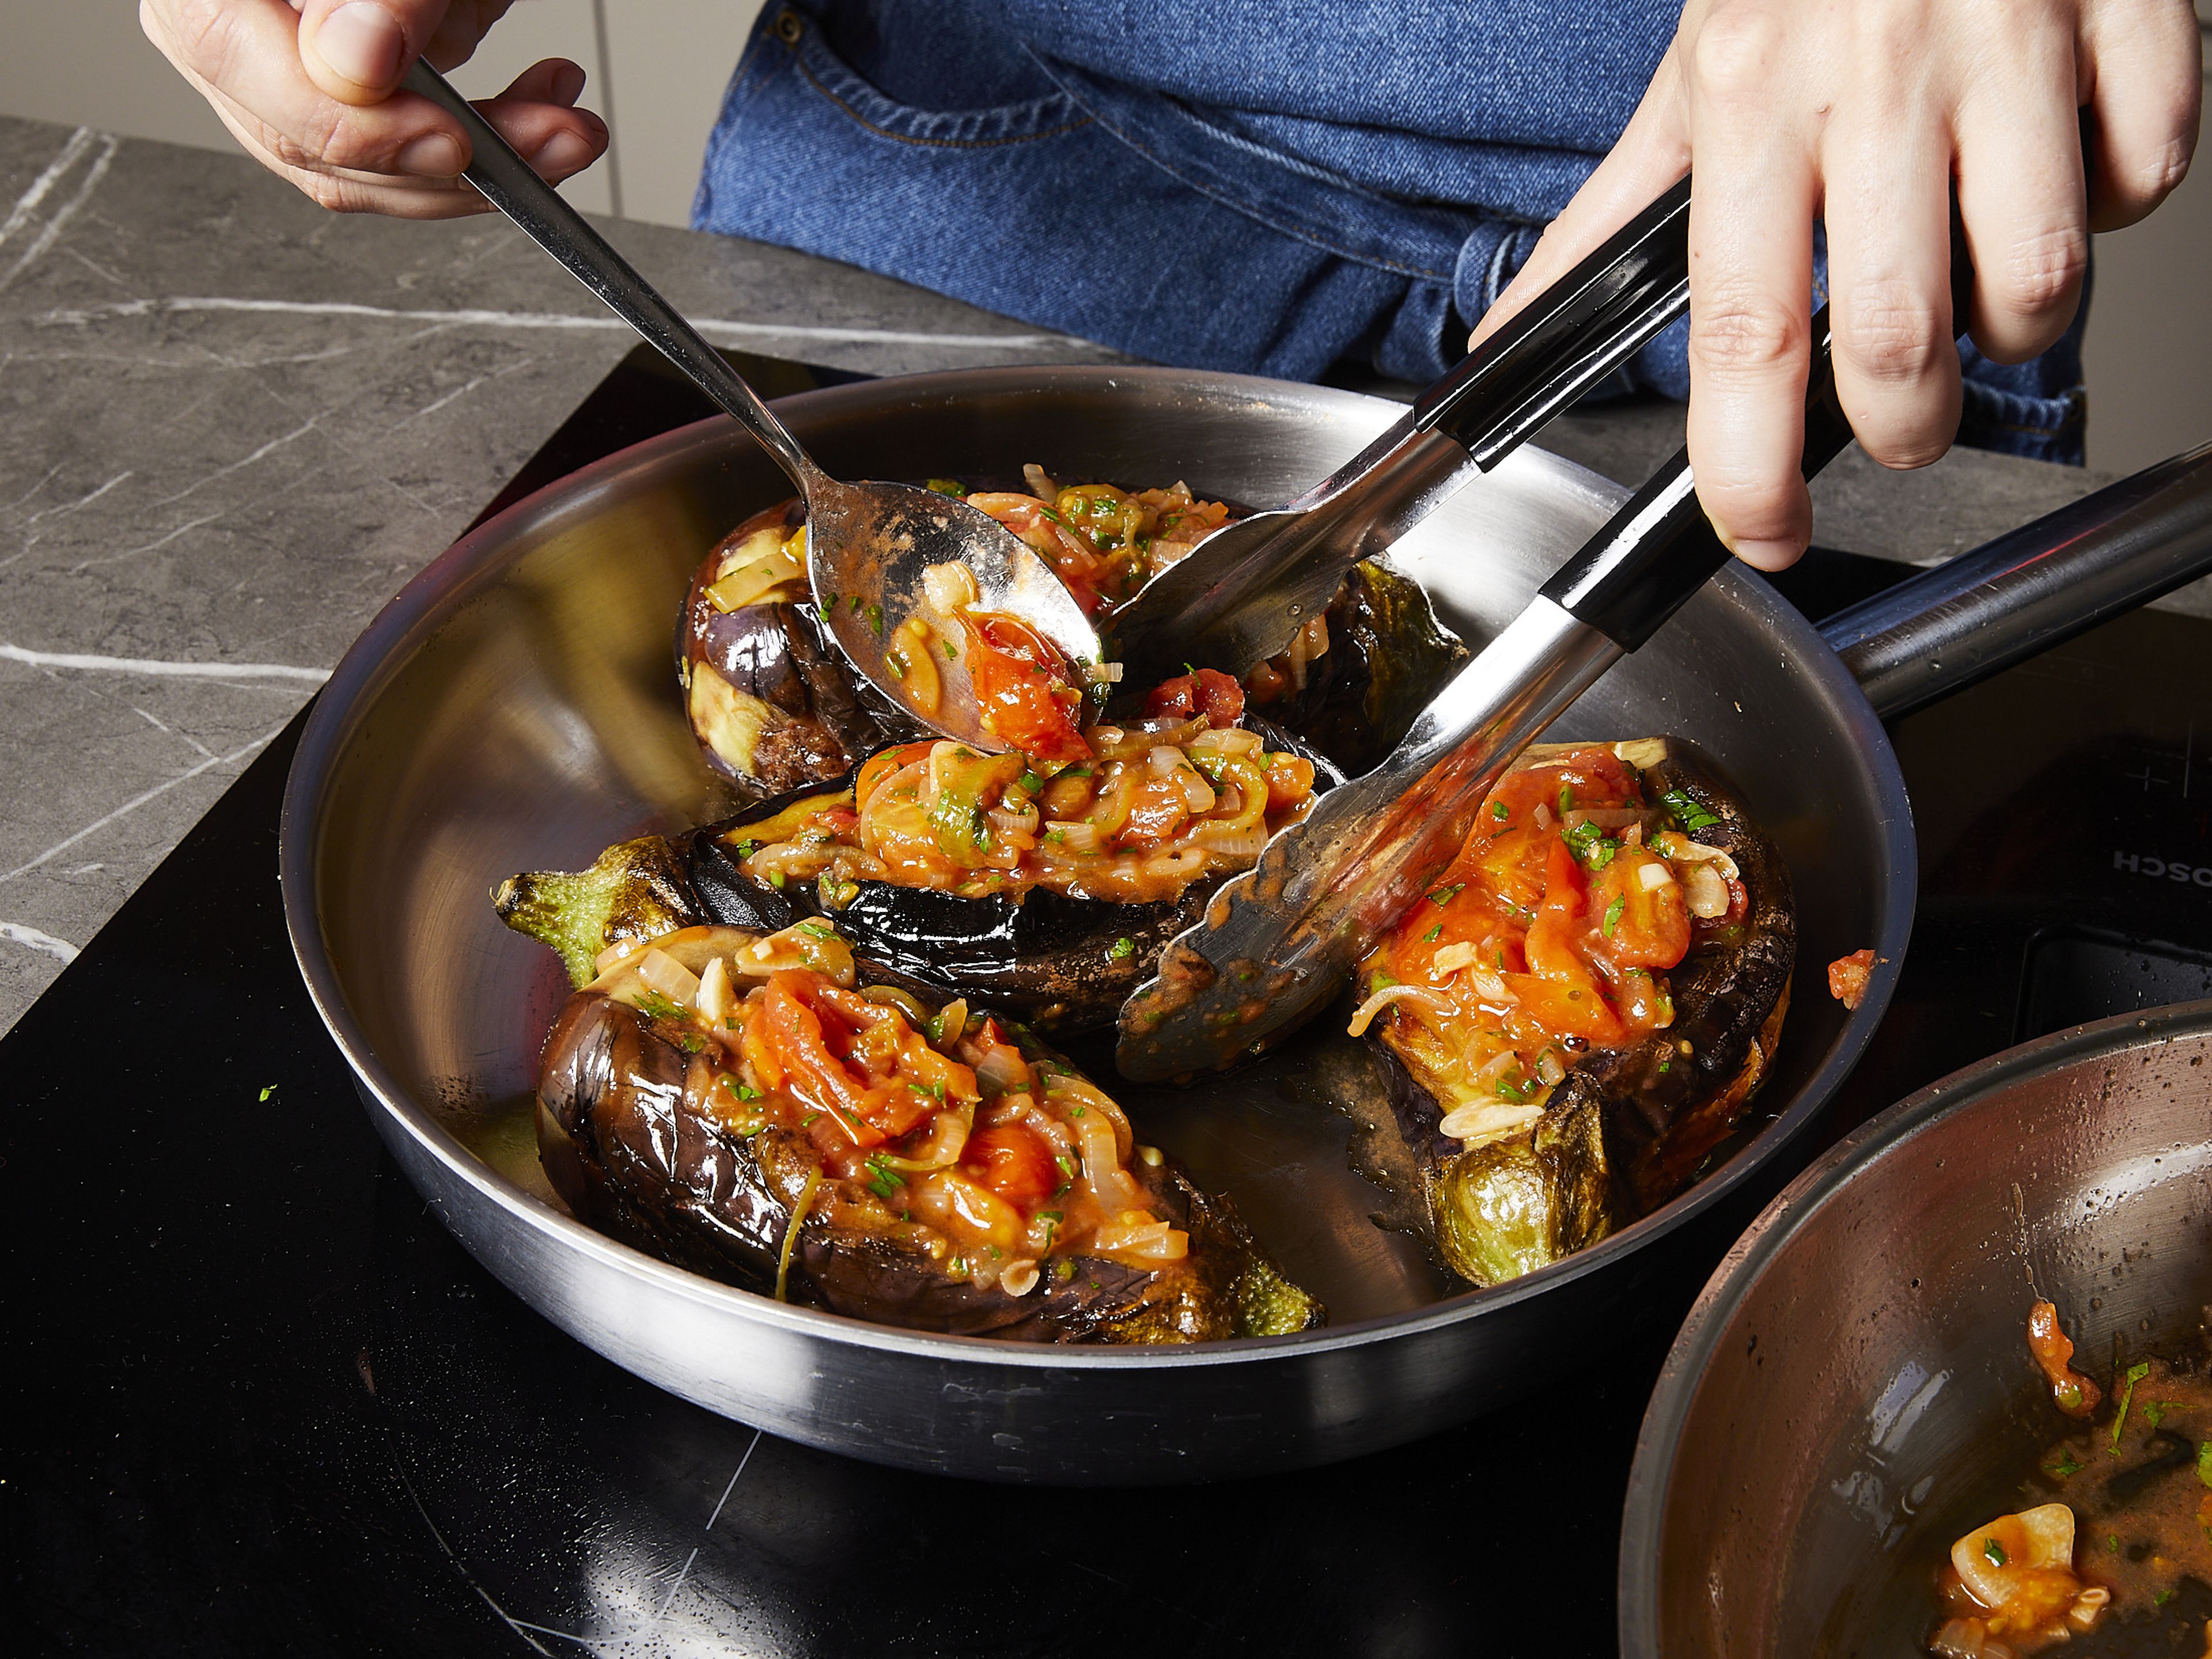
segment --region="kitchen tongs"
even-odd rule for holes
[[[1729,557],[1700,507],[1685,449],[1662,467],[1445,688],[1380,767],[1322,795],[1307,818],[1273,837],[1254,869],[1230,880],[1210,898],[1204,920],[1166,946],[1157,975],[1127,999],[1120,1015],[1117,1064],[1133,1081],[1164,1080],[1220,1066],[1293,1030],[1331,1000],[1364,955],[1447,868],[1470,832],[1480,801],[1517,754],[1621,656],[1641,647]],[[1802,471],[1810,478],[1852,440],[1834,387],[1828,307],[1812,319],[1814,350],[1806,398]],[[1954,214],[1951,259],[1954,318],[1966,316],[1972,268]]]
[[[1256,514],[1208,538],[1194,554],[1164,570],[1115,613],[1110,624],[1128,685],[1153,684],[1195,661],[1238,675],[1286,648],[1303,622],[1327,605],[1353,562],[1381,551],[1474,477],[1492,468],[1560,411],[1614,373],[1686,308],[1689,180],[1686,178],[1421,394],[1408,411],[1346,464],[1283,509]]]

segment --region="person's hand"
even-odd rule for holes
[[[1948,285],[1948,193],[1954,179],[1976,275],[1967,332],[1991,360],[2024,362],[2056,343],[2075,316],[2087,267],[2089,233],[2135,222],[2181,182],[2195,147],[2202,88],[2201,46],[2191,0],[1688,0],[1675,37],[1620,142],[1555,222],[1474,336],[1479,340],[1692,171],[1689,451],[1702,504],[1726,543],[1753,566],[1776,569],[1796,559],[1810,538],[1811,502],[1799,472],[1813,278],[1813,222],[1825,217],[1837,388],[1863,449],[1886,466],[1915,468],[1940,458],[1956,431],[1961,392]]]
[[[487,204],[459,175],[469,163],[470,148],[457,123],[424,98],[393,89],[419,53],[442,70],[465,60],[513,0],[141,0],[141,23],[150,40],[206,98],[248,152],[328,209],[417,218],[448,217],[486,210]],[[501,95],[477,106],[540,174],[555,183],[589,166],[607,148],[608,131],[598,116],[574,106],[586,81],[583,70],[565,59],[548,59],[525,71]]]

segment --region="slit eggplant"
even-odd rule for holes
[[[759,1069],[755,1000],[813,972],[828,984],[841,979],[834,942],[811,947],[826,971],[793,968],[791,936],[696,927],[646,941],[567,1000],[548,1037],[540,1069],[537,1121],[541,1158],[550,1183],[580,1219],[659,1259],[750,1291],[904,1328],[1035,1342],[1151,1344],[1285,1334],[1323,1322],[1322,1304],[1291,1283],[1252,1237],[1228,1199],[1198,1189],[1175,1160],[1133,1140],[1107,1176],[1080,1140],[1059,1194],[1018,1207],[981,1186],[995,1166],[975,1153],[986,1115],[1018,1126],[1051,1113],[1058,1131],[1111,1106],[1058,1054],[993,1015],[961,1010],[958,1037],[936,1032],[952,1010],[900,1006],[901,1035],[929,1039],[938,1088],[936,1119],[881,1145],[910,1153],[941,1140],[946,1119],[969,1115],[958,1163],[878,1154],[857,1164],[794,1079],[770,1084]],[[738,1012],[719,1023],[646,984],[658,957],[702,981],[720,961]],[[1002,1212],[992,1244],[915,1221],[930,1179],[955,1183],[968,1212]],[[1094,1199],[1086,1228],[1077,1204],[1096,1190],[1116,1194],[1109,1214]],[[978,1054],[978,1041],[997,1050],[972,1073],[948,1056]],[[1141,1254],[1164,1238],[1175,1253],[1155,1262]]]
[[[1741,803],[1682,744],[1661,738],[1614,746],[1638,775],[1644,799],[1664,807],[1671,824],[1660,843],[1724,854],[1742,895],[1714,925],[1695,927],[1687,951],[1664,975],[1670,1018],[1613,1047],[1568,1041],[1534,1121],[1467,1139],[1443,1132],[1444,1121],[1462,1111],[1480,1127],[1483,1114],[1510,1115],[1516,1097],[1542,1085],[1509,1066],[1484,1086],[1439,1063],[1436,1046],[1410,1036],[1395,1014],[1377,1023],[1374,1036],[1387,1055],[1395,1148],[1379,1149],[1374,1162],[1410,1163],[1423,1181],[1436,1252],[1448,1268],[1475,1285],[1496,1285],[1565,1258],[1656,1208],[1687,1184],[1741,1121],[1773,1055],[1786,1012],[1796,951],[1794,907],[1788,872],[1778,851]],[[1589,746],[1546,745],[1526,755],[1514,770],[1537,767]]]

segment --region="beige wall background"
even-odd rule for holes
[[[615,140],[611,158],[568,185],[569,196],[585,209],[669,224],[684,224],[702,154],[723,88],[761,0],[521,0],[456,80],[471,96],[489,95],[538,58],[560,54],[584,64],[591,78],[586,101],[610,118]],[[2142,225],[2098,239],[2095,297],[2087,344],[2092,409],[2088,459],[2098,468],[2126,471],[2212,439],[2212,142],[2196,171],[2162,211]],[[142,37],[134,0],[0,0],[0,112],[213,148],[229,148],[228,132]],[[2197,1],[2212,35],[2212,0]]]

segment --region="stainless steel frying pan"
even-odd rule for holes
[[[485,897],[495,880],[521,868],[575,867],[615,839],[702,821],[724,805],[688,738],[671,668],[671,635],[690,569],[728,526],[785,493],[779,474],[728,422],[675,431],[585,470],[483,526],[412,580],[349,651],[322,695],[290,775],[281,847],[286,915],[307,981],[392,1152],[460,1241],[515,1292],[580,1340],[684,1398],[782,1435],[885,1463],[988,1478],[1121,1483],[1198,1479],[1342,1458],[1415,1437],[1512,1400],[1538,1371],[1603,1346],[1674,1261],[1707,1261],[1786,1170],[1775,1167],[1857,1058],[1887,1003],[1913,914],[1916,867],[1909,805],[1877,712],[1821,636],[1751,573],[1732,568],[1583,700],[1556,734],[1591,738],[1669,732],[1695,740],[1761,814],[1794,871],[1800,904],[1801,989],[1761,1105],[1768,1116],[1723,1165],[1666,1208],[1580,1255],[1498,1290],[1448,1297],[1411,1243],[1372,1224],[1382,1196],[1345,1167],[1346,1116],[1381,1104],[1363,1049],[1322,1034],[1200,1091],[1126,1090],[1130,1112],[1207,1183],[1229,1189],[1291,1273],[1331,1304],[1332,1326],[1302,1336],[1166,1350],[1055,1350],[898,1332],[747,1295],[647,1259],[566,1217],[538,1176],[526,1109],[540,1042],[566,986],[550,954],[500,926]],[[1032,459],[1052,470],[1140,482],[1186,477],[1201,491],[1262,504],[1287,500],[1376,435],[1400,412],[1390,404],[1323,388],[1163,369],[973,370],[844,386],[783,400],[778,412],[832,471],[915,477],[1006,473]],[[1464,635],[1486,639],[1623,499],[1616,486],[1546,453],[1526,450],[1469,486],[1393,551]],[[1821,993],[1821,963],[1869,945],[1885,960],[1862,1007],[1850,1014]],[[1929,691],[1972,675],[1924,668],[1909,623],[1865,644]],[[1986,623],[1989,607],[1970,593],[1951,609]]]
[[[2094,1375],[2114,1352],[2173,1353],[2197,1342],[2212,1291],[2204,1230],[2212,1214],[2212,1001],[2100,1022],[2027,1044],[1958,1073],[1883,1113],[1825,1155],[1769,1207],[1711,1279],[1668,1358],[1641,1435],[1627,1498],[1620,1573],[1620,1651],[1627,1658],[1828,1659],[1917,1653],[1938,1620],[1933,1574],[1953,1540],[2013,1504],[2027,1472],[2063,1429],[2025,1350],[2025,1316],[2036,1291],[2053,1298]],[[2145,1638],[2138,1650],[2199,1652],[2201,1636],[2185,1650]]]

